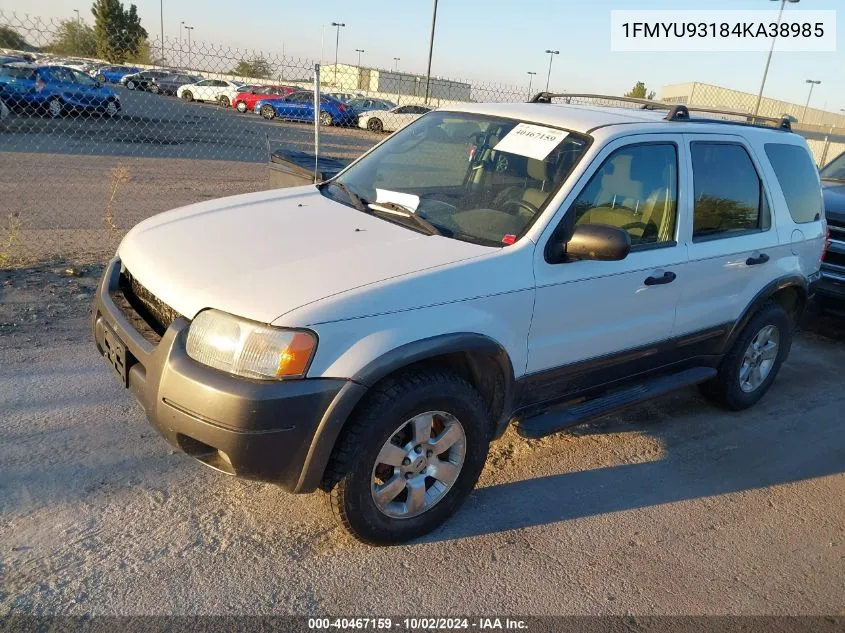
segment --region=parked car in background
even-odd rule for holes
[[[433,108],[427,106],[417,105],[401,105],[388,110],[375,110],[362,113],[358,115],[357,121],[358,127],[367,129],[374,132],[393,132],[410,123],[426,113],[430,112]]]
[[[148,90],[153,93],[173,96],[177,94],[178,88],[184,85],[195,84],[203,80],[203,76],[184,73],[171,73],[155,78],[148,84]]]
[[[103,85],[85,73],[62,66],[39,65],[28,63],[13,63],[0,66],[0,97],[12,111],[34,111],[56,117],[66,114],[85,112],[97,112],[110,116],[116,116],[121,108],[119,97],[113,89]]]
[[[0,64],[3,64],[19,62],[24,62],[29,61],[22,57],[7,55],[0,55]]]
[[[126,75],[120,79],[120,83],[130,90],[152,91],[151,88],[155,84],[155,80],[173,74],[172,70],[145,70],[140,72]]]
[[[367,97],[351,99],[345,103],[359,112],[363,112],[383,110],[389,110],[396,107],[396,104],[386,99],[368,98]]]
[[[112,65],[114,66],[101,66],[92,71],[93,77],[102,83],[120,83],[121,79],[126,75],[141,72],[140,68],[129,66]]]
[[[314,93],[309,91],[299,91],[282,98],[266,99],[255,101],[254,110],[268,120],[275,118],[314,122]],[[354,109],[342,102],[323,93],[320,98],[320,109],[319,120],[321,125],[354,125],[356,113]]]
[[[238,93],[232,101],[232,107],[243,113],[254,110],[255,103],[259,100],[273,98],[282,98],[302,89],[290,86],[278,85],[266,85],[264,86],[256,86],[246,87]]]
[[[328,96],[341,102],[346,103],[353,99],[360,98],[366,96],[362,93],[358,92],[354,93],[346,92],[331,92],[327,93],[323,93]]]
[[[845,151],[820,170],[829,239],[828,246],[821,267],[822,279],[814,285],[815,296],[823,306],[833,300],[840,302],[845,301]]]
[[[197,82],[188,84],[181,86],[177,89],[176,96],[187,101],[204,101],[215,102],[228,107],[241,89],[247,85],[242,82],[214,79],[204,79]]]

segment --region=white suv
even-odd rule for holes
[[[820,266],[826,233],[819,177],[804,140],[787,128],[691,117],[687,109],[646,102],[643,109],[554,104],[549,94],[534,103],[457,105],[431,112],[373,148],[334,178],[319,185],[259,192],[196,204],[149,218],[129,231],[103,276],[92,318],[96,344],[166,440],[186,453],[225,473],[272,482],[297,493],[327,490],[336,518],[356,537],[370,543],[399,542],[425,534],[446,520],[468,496],[484,465],[489,443],[512,422],[525,437],[538,437],[694,383],[717,402],[736,411],[752,405],[767,391],[788,354],[795,325]]]

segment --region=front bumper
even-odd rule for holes
[[[360,386],[342,379],[306,379],[282,381],[263,381],[237,377],[198,363],[187,355],[185,345],[189,321],[178,315],[160,336],[132,305],[120,285],[121,262],[114,258],[108,265],[97,291],[92,317],[93,332],[98,351],[114,363],[115,347],[125,346],[125,360],[121,361],[124,382],[143,407],[149,420],[171,445],[211,467],[229,474],[277,483],[289,491],[308,492],[318,483],[319,473],[312,473],[303,487],[304,471],[313,456],[310,449],[327,411],[336,410],[336,400]]]

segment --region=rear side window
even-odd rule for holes
[[[822,206],[822,198],[816,169],[807,151],[800,146],[778,143],[766,143],[765,151],[774,170],[785,198],[790,215],[795,223],[804,223],[816,221],[821,218]]]
[[[702,240],[729,237],[739,234],[769,228],[769,217],[761,181],[752,161],[745,148],[739,144],[711,142],[692,142],[690,146],[693,169],[694,191],[695,198],[693,240]]]

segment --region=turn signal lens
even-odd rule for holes
[[[188,355],[198,362],[240,376],[261,379],[299,378],[304,376],[316,348],[316,334],[306,330],[293,330],[278,328],[250,321],[220,311],[208,309],[198,314],[190,325],[186,347]]]

